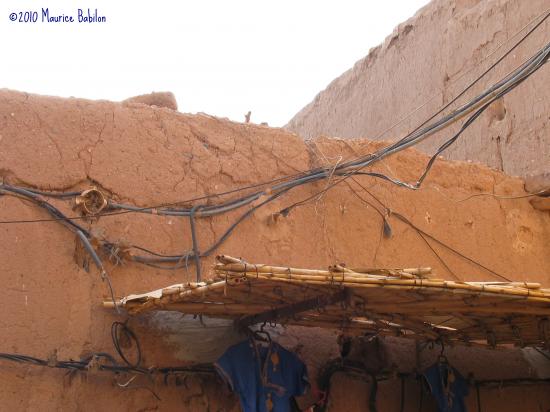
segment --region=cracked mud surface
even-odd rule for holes
[[[490,0],[480,1],[458,0],[434,0],[419,11],[414,17],[399,25],[383,44],[370,50],[369,54],[332,82],[288,122],[287,128],[307,138],[323,135],[343,137],[396,140],[412,130],[457,95],[472,81],[508,50],[526,31],[500,46],[528,23],[548,9],[548,0]],[[497,102],[473,124],[459,140],[442,155],[449,159],[477,161],[516,176],[535,175],[547,171],[550,163],[550,104],[546,85],[550,83],[550,70],[545,66],[529,80]],[[547,43],[550,35],[550,21],[548,20],[494,70],[465,95],[453,108],[457,107],[503,77]],[[457,130],[456,126],[421,143],[417,148],[427,153],[433,153]],[[414,113],[390,132],[384,131],[414,111]]]
[[[373,151],[382,143],[324,138],[306,143],[298,136],[280,129],[231,122],[206,115],[187,115],[168,109],[99,101],[42,97],[4,90],[0,91],[0,178],[11,184],[51,190],[81,190],[95,184],[117,201],[143,206],[175,202],[276,178]],[[0,262],[3,286],[0,350],[45,357],[56,348],[60,359],[77,358],[85,351],[112,351],[109,327],[115,316],[100,306],[108,292],[94,267],[88,273],[74,262],[75,237],[56,222],[20,225],[0,225]],[[528,199],[500,200],[483,195],[458,203],[468,196],[487,192],[508,195],[523,194],[523,182],[477,164],[437,161],[423,189],[414,193],[368,177],[357,178],[393,210],[402,213],[422,229],[512,280],[538,281],[550,287],[546,273],[550,265],[550,215],[533,209]],[[339,185],[318,200],[293,210],[287,218],[271,219],[275,212],[324,188],[327,182],[301,187],[258,210],[252,218],[242,223],[219,251],[251,261],[321,268],[340,261],[355,266],[401,267],[431,266],[440,277],[453,278],[413,230],[390,217],[393,238],[381,237],[381,217],[357,199],[346,185]],[[173,410],[187,404],[187,410],[203,410],[208,402],[212,411],[234,409],[234,399],[219,395],[219,388],[205,383],[202,389],[160,385],[155,389],[163,401],[159,402],[146,389],[121,390],[105,375],[67,382],[62,372],[1,364],[0,400],[10,410]],[[88,226],[103,231],[110,240],[126,240],[168,255],[191,249],[189,221],[185,218],[129,214],[101,218]],[[201,345],[173,328],[168,336],[158,320],[143,316],[130,321],[142,343],[146,366],[184,363],[175,344]],[[108,266],[117,296],[140,292],[195,278],[194,270],[163,271],[130,263],[118,267]],[[518,351],[504,360],[476,352],[457,352],[456,364],[472,370],[482,378],[534,373]],[[304,344],[303,352],[312,372],[334,351],[333,336],[327,332],[289,327],[280,340],[292,347]],[[428,157],[410,149],[380,163],[375,169],[412,182],[421,172]],[[15,197],[0,196],[0,220],[48,218],[44,211]],[[197,221],[200,246],[205,249],[240,215],[240,211]],[[453,271],[465,280],[497,280],[489,274],[434,245]],[[68,215],[73,215],[68,202],[52,201]],[[205,259],[202,264],[205,277],[213,259]],[[404,369],[411,369],[410,356],[400,362]],[[507,394],[499,401],[488,395],[488,402],[508,402]]]

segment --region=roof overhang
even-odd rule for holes
[[[541,288],[538,283],[516,282],[456,282],[433,278],[429,269],[350,269],[337,265],[325,270],[301,269],[254,264],[226,256],[218,256],[213,278],[207,282],[178,284],[146,293],[130,295],[119,300],[116,304],[134,314],[154,310],[164,310],[232,319],[243,326],[266,322],[339,329],[348,334],[358,334],[368,332],[427,340],[443,340],[449,343],[492,346],[511,344],[521,346],[546,344],[550,336],[550,290]],[[114,302],[104,302],[105,307],[114,307]]]

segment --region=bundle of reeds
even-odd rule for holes
[[[520,346],[545,344],[550,338],[550,290],[542,288],[540,284],[528,282],[461,282],[438,279],[429,268],[374,269],[368,268],[348,268],[342,264],[330,266],[327,270],[306,269],[249,263],[233,257],[222,255],[217,257],[212,279],[207,282],[174,285],[141,295],[131,295],[117,302],[131,313],[160,309],[234,319],[241,322],[261,319],[296,325],[337,328],[347,333],[363,333],[367,331],[415,338],[494,346],[504,343],[512,343]],[[105,307],[113,307],[113,302],[104,302]]]

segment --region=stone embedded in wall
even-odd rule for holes
[[[127,99],[121,103],[128,105],[137,104],[142,104],[150,106],[162,107],[167,108],[174,110],[178,110],[177,102],[175,97],[172,92],[152,92],[152,93],[135,96]]]

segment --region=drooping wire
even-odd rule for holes
[[[113,345],[116,351],[126,364],[128,366],[134,368],[138,368],[141,366],[142,356],[140,344],[138,339],[134,332],[128,327],[127,322],[122,322],[116,321],[112,323],[111,330],[111,334]],[[135,362],[131,362],[126,355],[122,349],[123,344],[120,343],[121,337],[125,340],[128,345],[131,345],[131,342],[133,342],[137,353]]]
[[[391,209],[383,202],[363,185],[357,181],[355,182],[378,203],[385,211],[384,215],[390,217],[394,217],[407,225],[415,231],[445,268],[446,268],[449,273],[459,280],[459,278],[440,255],[427,240],[428,238],[460,257],[490,273],[506,281],[511,281],[510,279],[499,273],[491,269],[472,258],[467,256],[461,252],[437,238],[433,235],[426,232],[414,224],[406,217],[402,214]],[[370,202],[366,201],[366,202],[373,207]]]
[[[86,236],[81,230],[77,230],[76,233],[83,245],[85,249],[89,254],[94,262],[100,273],[102,280],[107,282],[110,293],[111,298],[114,305],[115,310],[120,314],[120,310],[117,304],[112,284],[109,276],[101,260],[95,251],[93,247]]]
[[[514,50],[520,45],[539,27],[550,17],[549,8],[534,18],[514,34],[499,45],[494,51],[490,53],[477,64],[463,74],[459,79],[472,70],[477,67],[484,61],[491,56],[505,44],[517,36],[530,25],[539,19],[542,19],[523,36],[504,54],[487,69],[473,81],[468,84],[462,91],[430,117],[422,122],[415,130],[401,140],[405,139],[415,132],[421,127],[441,113],[461,97],[499,64]],[[226,195],[246,190],[253,188],[265,186],[282,181],[315,172],[323,171],[325,168],[317,168],[309,170],[259,183],[242,187],[219,193],[216,193],[187,200],[139,208],[127,205],[121,205],[113,203],[109,206],[112,208],[129,208],[122,212],[108,213],[104,213],[100,216],[111,216],[125,213],[136,212],[141,212],[152,213],[152,210],[164,207],[177,205]],[[71,197],[80,194],[79,192],[63,192],[65,193],[43,191],[36,189],[27,189],[28,191],[38,194],[55,197]],[[13,223],[24,223],[53,221],[58,219],[42,219],[38,220],[13,221]],[[65,217],[64,220],[76,220],[83,219],[82,215],[74,217]],[[395,126],[393,126],[378,136],[380,137]],[[416,113],[416,109],[409,114]],[[11,222],[0,222],[6,224]],[[187,209],[187,214],[191,211]],[[362,158],[357,158],[356,161]]]
[[[492,65],[474,80],[468,84],[466,88],[464,89],[437,112],[433,115],[425,120],[414,129],[413,132],[417,130],[449,107],[491,71],[515,49],[527,39],[550,15],[550,8],[546,10],[531,20],[519,30],[500,44],[490,53],[485,56],[480,62],[464,72],[457,78],[451,81],[452,84],[456,83],[473,70],[480,66],[486,60],[494,54],[510,41],[516,37],[534,22],[541,18],[543,19],[538,23],[510,49]],[[406,115],[390,126],[378,134],[373,140],[380,140],[385,134],[401,124],[408,119],[418,111],[424,107],[436,97],[442,95],[442,91],[434,94],[425,102],[411,111]]]
[[[490,103],[506,94],[542,66],[548,58],[548,44],[514,72],[465,105],[431,125],[417,129],[398,141],[374,153],[355,161],[346,162],[328,169],[324,168],[313,169],[295,180],[283,181],[287,178],[274,179],[282,182],[272,187],[271,191],[304,184],[322,179],[329,178],[333,175],[344,175],[342,179],[330,184],[322,191],[314,196],[319,196],[344,180],[351,174],[358,174],[362,169],[387,156],[410,146],[418,143],[429,135],[447,126],[482,104],[481,108],[466,122],[458,133],[441,147],[429,162],[424,175],[428,172],[436,157],[454,142],[471,123],[487,108]],[[258,199],[265,191],[253,192],[247,197],[229,201],[218,205],[204,207],[201,216],[210,216],[232,210],[249,204]],[[151,207],[141,208],[111,203],[110,208],[125,208],[135,212],[140,211],[164,215],[189,216],[191,209],[177,209],[155,210]],[[403,183],[379,174],[374,174],[375,177],[382,177],[402,186],[413,189],[417,188],[422,181],[424,176],[414,185]],[[542,23],[544,19],[512,47],[516,47]],[[304,203],[298,202],[296,206]],[[428,119],[433,119],[437,114]],[[249,187],[262,185],[258,184]],[[496,67],[497,62],[492,67]]]
[[[266,200],[248,210],[208,249],[200,256],[207,256],[216,248],[223,243],[239,223],[248,217],[258,208],[296,187],[306,184],[329,178],[333,175],[344,177],[327,185],[323,191],[281,210],[281,215],[287,215],[291,209],[305,203],[315,197],[354,175],[367,175],[388,180],[395,184],[412,189],[418,189],[433,164],[437,155],[451,145],[460,135],[487,107],[493,101],[507,93],[535,72],[548,60],[550,45],[547,45],[513,72],[468,103],[436,122],[430,125],[411,133],[399,141],[374,153],[363,157],[356,161],[346,162],[330,168],[317,168],[310,171],[293,180],[284,180],[269,189],[269,193],[274,193]],[[361,171],[366,167],[387,156],[419,142],[434,132],[442,129],[476,108],[478,109],[464,124],[458,133],[446,142],[430,160],[423,174],[415,185],[405,183],[379,173]],[[29,197],[49,212],[55,220],[59,220],[72,230],[82,232],[86,237],[90,237],[89,233],[66,217],[56,208],[31,191],[3,184],[0,189]],[[205,206],[201,212],[201,216],[211,216],[233,210],[249,204],[266,194],[266,191],[259,191],[242,198],[228,201],[219,205]],[[150,257],[138,256],[132,256],[133,260],[144,263],[153,264],[157,262],[176,262],[193,255],[188,254],[177,256],[161,256],[154,251]],[[158,214],[189,216],[192,209],[170,209],[157,211]],[[102,247],[113,252],[114,245],[107,242]],[[147,209],[152,213],[151,208]]]
[[[342,178],[326,186],[323,190],[319,191],[300,201],[294,203],[281,210],[282,215],[287,215],[292,209],[306,204],[315,198],[356,174],[363,174],[387,180],[399,186],[415,190],[419,188],[439,155],[458,139],[461,135],[481,114],[493,102],[511,91],[546,63],[550,55],[550,43],[549,43],[507,76],[468,103],[433,124],[417,130],[404,137],[397,142],[374,153],[370,159],[364,162],[358,167],[349,172],[342,173]],[[362,170],[376,161],[412,145],[418,143],[429,135],[451,123],[453,121],[478,108],[462,126],[458,132],[450,139],[444,143],[430,159],[424,171],[415,184],[411,184],[374,172],[362,172]]]
[[[518,41],[490,66],[482,73],[471,82],[459,93],[435,113],[425,120],[412,131],[414,132],[443,112],[465,94],[482,79],[489,73],[528,38],[531,34],[547,20],[550,16],[550,9],[547,9],[545,12],[538,16],[530,22],[510,38],[514,38],[516,36],[533,22],[542,16],[545,16],[534,26]],[[499,46],[495,51],[501,47]]]
[[[156,373],[167,375],[182,373],[198,373],[215,374],[215,370],[211,364],[203,363],[183,366],[151,367],[145,368],[141,366],[142,355],[138,338],[128,326],[124,323],[118,322],[114,322],[112,326],[111,333],[116,351],[126,364],[124,365],[119,364],[111,354],[104,352],[95,352],[83,357],[79,360],[71,360],[43,359],[27,355],[12,353],[0,353],[0,359],[6,360],[19,363],[25,363],[39,366],[85,372],[89,370],[92,363],[100,370],[117,374],[122,373],[136,373],[151,376]],[[137,358],[135,362],[130,362],[128,358],[121,348],[120,337],[123,336],[133,341],[137,351]],[[107,363],[101,362],[102,359],[107,361]]]
[[[374,153],[355,161],[342,163],[331,168],[321,168],[313,169],[295,180],[284,181],[285,177],[276,180],[283,182],[272,187],[270,191],[274,191],[292,187],[328,178],[335,174],[344,176],[343,178],[330,184],[314,196],[318,196],[345,180],[349,175],[357,174],[364,168],[389,155],[418,143],[429,135],[449,125],[477,107],[481,107],[463,126],[459,132],[443,145],[431,159],[423,175],[415,185],[407,184],[380,174],[373,174],[373,176],[385,178],[393,183],[412,189],[417,189],[438,155],[451,145],[474,120],[487,108],[490,103],[506,94],[542,66],[548,58],[548,45],[512,73],[465,105],[431,125],[417,129],[398,141]],[[213,206],[205,206],[201,214],[203,217],[223,213],[249,204],[258,199],[266,191],[258,191],[244,198],[237,199]],[[142,208],[111,203],[110,208],[124,208],[135,212],[140,211],[164,215],[189,216],[191,209],[173,209],[157,210],[151,207]],[[516,47],[543,22],[542,21],[512,47]],[[307,199],[297,203],[294,207],[300,205],[309,200]],[[496,67],[497,62],[492,67]],[[429,119],[434,118],[437,114]]]

